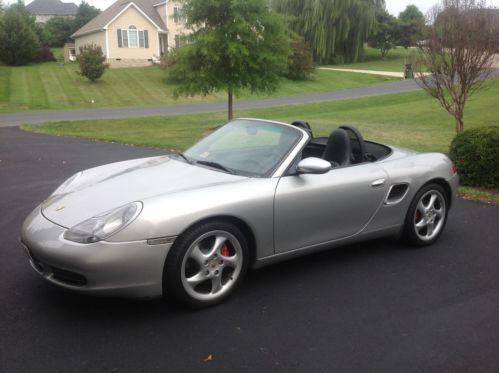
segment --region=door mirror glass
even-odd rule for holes
[[[298,163],[297,168],[297,172],[301,174],[322,174],[327,172],[332,169],[331,163],[320,158],[313,157],[309,157],[302,160]]]

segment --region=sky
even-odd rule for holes
[[[438,2],[437,0],[385,0],[387,9],[390,13],[396,16],[402,11],[404,10],[406,6],[411,4],[415,5],[425,14],[432,6]],[[87,0],[87,2],[94,6],[103,10],[116,0]],[[487,3],[495,7],[499,8],[499,0],[488,0]],[[64,2],[73,2],[79,4],[82,0],[61,0]],[[10,3],[15,2],[15,0],[8,0],[3,3]],[[31,2],[31,0],[25,0],[26,5]]]

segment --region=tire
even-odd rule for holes
[[[235,225],[223,220],[215,220],[200,224],[189,229],[177,238],[166,259],[163,275],[163,292],[167,297],[171,297],[183,305],[195,308],[202,308],[211,306],[222,302],[234,292],[243,279],[247,271],[249,259],[249,251],[247,241],[244,235]]]
[[[430,245],[437,241],[444,229],[447,221],[448,211],[448,197],[444,189],[439,185],[435,183],[431,183],[424,186],[418,191],[410,205],[404,223],[403,237],[409,244],[420,247]]]

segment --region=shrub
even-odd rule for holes
[[[165,53],[160,59],[160,63],[159,65],[162,70],[166,70],[171,67],[175,65],[176,62],[174,57],[173,57],[172,53]]]
[[[106,58],[103,53],[101,47],[94,44],[88,44],[79,48],[79,53],[77,57],[77,61],[79,65],[80,70],[79,74],[87,78],[92,82],[94,82],[102,76],[104,72],[109,66],[109,65],[105,63]]]
[[[478,186],[495,188],[499,187],[499,126],[492,126],[476,129],[468,130],[456,135],[451,144],[450,153],[450,157],[456,165],[460,178],[461,184],[471,186]]]
[[[310,75],[314,70],[313,57],[310,48],[301,40],[293,40],[291,44],[292,53],[289,59],[287,78],[294,80],[301,80],[308,79]]]
[[[40,48],[37,54],[33,57],[33,62],[39,63],[44,62],[51,62],[56,61],[56,59],[53,53],[48,46],[43,46],[45,47]]]

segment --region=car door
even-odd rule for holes
[[[285,176],[281,177],[276,188],[274,208],[274,225],[275,253],[281,253],[339,239],[357,234],[365,227],[377,211],[383,200],[387,189],[387,175],[381,168],[371,162],[358,165],[333,169],[324,174],[304,174]]]

